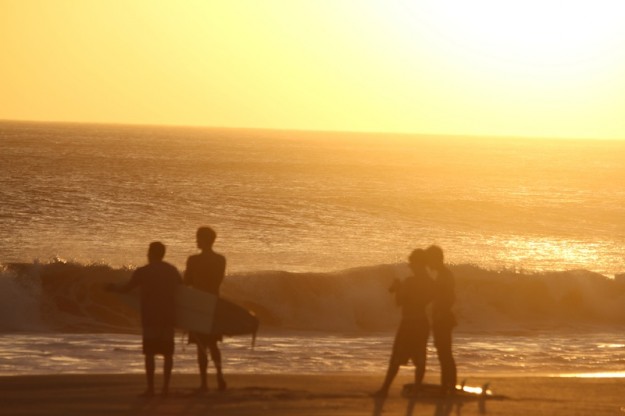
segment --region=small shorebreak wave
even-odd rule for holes
[[[608,277],[584,270],[536,273],[511,270],[487,270],[474,265],[452,265],[456,279],[457,302],[455,308],[460,331],[504,331],[508,333],[534,329],[575,329],[581,325],[598,326],[625,326],[625,279]],[[295,273],[280,271],[262,271],[232,274],[225,279],[221,295],[251,310],[260,318],[262,328],[340,332],[369,332],[394,330],[399,320],[399,311],[387,289],[393,278],[404,276],[408,272],[405,264],[369,266],[325,273]],[[124,282],[133,273],[131,268],[115,268],[105,265],[86,265],[56,261],[48,263],[12,263],[0,267],[0,332],[37,331],[132,333],[139,331],[138,314],[121,302],[117,295],[104,291],[104,284],[111,282]]]

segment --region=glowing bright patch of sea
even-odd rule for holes
[[[455,349],[459,378],[478,375],[482,376],[513,375],[517,376],[542,375],[573,377],[625,377],[625,345],[623,337],[618,340],[610,333],[595,333],[554,335],[540,332],[517,335],[493,335],[460,333],[455,336]],[[286,333],[259,334],[256,346],[252,348],[250,337],[227,338],[222,345],[224,369],[227,373],[292,373],[305,374],[328,373],[366,373],[383,375],[387,365],[393,338],[392,334],[349,335],[308,332]],[[53,334],[22,333],[0,335],[0,375],[115,373],[143,373],[143,367],[139,335],[97,334]],[[175,373],[194,373],[196,369],[194,345],[187,345],[181,334],[176,340]],[[427,368],[428,375],[438,374],[439,369],[434,348],[430,341]],[[413,367],[404,367],[402,371],[411,372]]]

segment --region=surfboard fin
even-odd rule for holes
[[[254,331],[252,334],[252,351],[255,348],[257,335],[257,331]]]

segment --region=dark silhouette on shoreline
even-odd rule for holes
[[[389,291],[395,293],[396,302],[402,309],[402,317],[395,338],[386,376],[382,386],[374,395],[382,397],[387,395],[390,387],[401,366],[407,364],[410,359],[415,366],[415,381],[414,388],[416,393],[424,378],[426,361],[427,345],[430,330],[430,326],[426,313],[426,307],[434,297],[434,284],[428,275],[426,269],[426,255],[424,250],[416,249],[410,254],[409,261],[412,274],[402,282],[395,279]]]
[[[184,284],[197,289],[219,296],[220,287],[225,276],[226,262],[225,257],[213,251],[213,245],[216,238],[216,233],[211,227],[199,227],[196,234],[197,247],[201,250],[200,254],[193,255],[188,258],[184,275]],[[217,385],[219,390],[226,390],[226,383],[222,371],[222,359],[220,350],[217,343],[223,340],[220,334],[207,334],[190,331],[189,336],[189,342],[197,345],[197,358],[201,383],[198,392],[202,393],[208,391],[207,376],[208,359],[207,348],[216,369]]]
[[[142,349],[144,355],[147,389],[141,396],[150,397],[154,394],[155,355],[164,355],[164,365],[163,369],[164,377],[162,395],[167,397],[173,366],[174,340],[175,332],[175,290],[177,285],[181,284],[181,275],[173,265],[163,261],[166,249],[162,243],[154,242],[149,245],[148,254],[148,264],[135,270],[128,282],[122,285],[109,284],[106,289],[113,292],[122,293],[128,292],[138,287],[140,291],[140,309],[142,329]]]
[[[443,394],[454,393],[456,389],[457,379],[457,373],[455,361],[452,352],[452,333],[453,329],[457,324],[452,308],[455,302],[455,283],[453,273],[445,266],[443,251],[440,247],[433,245],[426,249],[427,266],[436,272],[434,298],[432,306],[432,330],[436,349],[441,369],[441,387]]]

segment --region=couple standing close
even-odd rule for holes
[[[225,274],[226,262],[225,257],[213,251],[213,244],[216,238],[216,232],[209,227],[200,227],[197,231],[197,245],[202,253],[188,257],[184,279],[173,265],[163,261],[166,246],[159,242],[151,243],[148,250],[148,265],[136,269],[128,283],[120,286],[111,284],[106,287],[110,291],[124,293],[138,287],[140,288],[140,308],[143,337],[142,344],[147,382],[147,389],[141,396],[150,397],[154,395],[155,355],[164,355],[164,374],[162,394],[164,397],[168,394],[173,362],[175,327],[174,297],[177,284],[184,284],[218,296],[220,287]],[[216,368],[218,389],[225,390],[226,384],[222,373],[221,353],[217,344],[223,338],[218,335],[189,332],[189,343],[197,344],[197,357],[201,382],[198,392],[204,392],[208,390],[207,380],[208,350]]]
[[[454,393],[456,386],[456,367],[452,352],[452,331],[456,323],[452,309],[455,299],[453,273],[445,266],[442,248],[432,245],[425,250],[417,249],[410,254],[409,261],[412,274],[402,282],[396,279],[389,290],[395,294],[397,304],[402,308],[402,317],[396,335],[386,377],[381,388],[376,392],[376,396],[386,396],[391,385],[401,366],[412,360],[415,367],[415,382],[412,394],[417,394],[424,379],[428,339],[430,331],[430,325],[425,308],[432,302],[432,319],[431,327],[441,370],[441,386],[443,395]],[[434,280],[430,277],[426,268],[431,269],[436,275]]]

